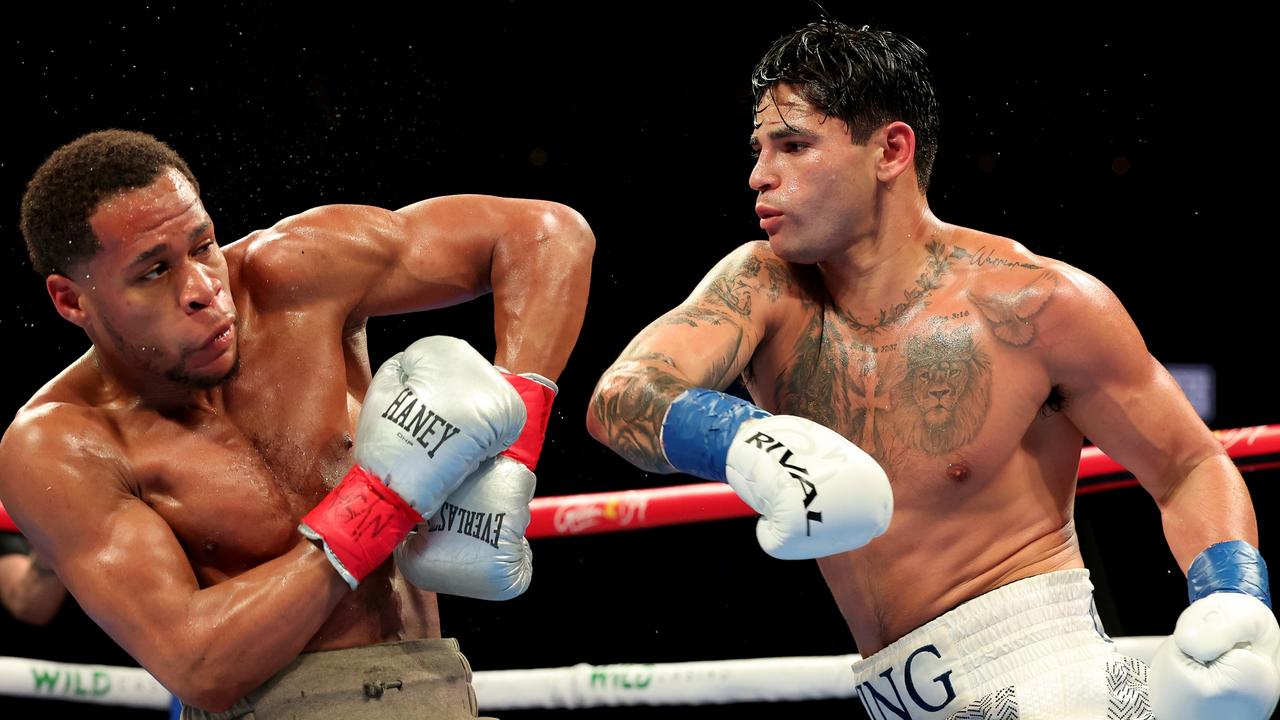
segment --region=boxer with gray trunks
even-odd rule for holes
[[[438,197],[395,210],[349,205],[320,206],[221,247],[187,162],[165,144],[144,133],[113,130],[88,134],[59,149],[35,172],[22,202],[22,232],[57,313],[86,332],[91,348],[28,400],[0,442],[0,501],[92,619],[186,705],[188,717],[229,712],[262,720],[296,716],[296,706],[274,702],[294,691],[324,697],[347,717],[389,717],[396,698],[427,701],[415,717],[476,717],[469,672],[455,645],[442,641],[434,591],[494,599],[512,597],[527,587],[531,568],[524,533],[536,460],[558,377],[577,338],[585,308],[594,238],[580,214],[555,203],[480,196]],[[497,357],[485,358],[460,339],[429,336],[372,371],[366,338],[368,318],[452,305],[493,292]],[[506,520],[483,537],[431,530],[431,522],[446,506]],[[364,684],[398,681],[403,685],[372,698]],[[413,660],[398,670],[385,667],[394,656]],[[327,669],[336,661],[347,671],[339,680]]]

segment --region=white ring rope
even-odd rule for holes
[[[109,705],[164,709],[170,707],[171,693],[144,670],[139,668],[61,663],[44,660],[0,656],[0,695],[55,699]]]
[[[481,711],[547,708],[565,709],[631,705],[699,705],[743,702],[794,701],[847,698],[855,695],[851,665],[860,656],[848,655],[750,659],[652,664],[575,665],[571,667],[474,672],[473,683]],[[144,670],[136,668],[68,664],[22,658],[0,657],[0,694],[160,709],[170,707],[170,693]],[[1163,636],[1114,637],[1119,652],[1149,662]]]

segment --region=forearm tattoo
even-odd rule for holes
[[[661,445],[661,427],[671,402],[691,385],[664,368],[674,369],[674,363],[669,356],[658,353],[649,353],[619,361],[610,372],[605,385],[595,394],[591,410],[603,428],[606,444],[625,459],[640,468],[652,472],[669,472],[673,469],[667,461]]]
[[[781,261],[748,255],[742,262],[712,278],[694,302],[672,311],[655,323],[656,328],[675,325],[693,328],[714,327],[715,346],[724,348],[703,367],[678,369],[675,360],[668,354],[642,351],[645,334],[637,339],[608,373],[593,401],[591,411],[602,426],[605,443],[634,465],[653,472],[671,472],[661,445],[661,428],[670,404],[684,391],[694,386],[721,389],[727,386],[741,370],[739,358],[757,294],[776,301],[789,281],[788,269]]]

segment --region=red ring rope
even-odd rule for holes
[[[737,497],[730,487],[722,483],[703,483],[691,485],[567,496],[536,498],[531,503],[532,516],[526,537],[537,538],[631,530],[700,521],[752,516],[754,512]],[[1218,431],[1214,434],[1234,460],[1280,454],[1280,424]],[[1137,485],[1137,480],[1111,477],[1127,471],[1095,446],[1082,450],[1079,474],[1080,479],[1096,478],[1100,480],[1079,486],[1078,495]],[[1266,462],[1240,469],[1265,469],[1278,463]]]
[[[727,485],[720,483],[701,483],[658,488],[536,498],[531,503],[532,519],[526,535],[533,538],[588,534],[751,516],[755,513],[741,501]],[[1234,460],[1280,454],[1280,424],[1218,431],[1214,434]],[[1082,450],[1079,474],[1080,480],[1099,479],[1078,488],[1078,494],[1087,494],[1137,485],[1137,480],[1109,477],[1125,473],[1125,469],[1094,446]],[[10,517],[0,504],[0,531],[19,532]],[[1280,463],[1271,459],[1241,466],[1241,470],[1257,470],[1280,467]]]

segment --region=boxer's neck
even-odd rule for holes
[[[884,220],[876,224],[875,234],[856,239],[840,256],[818,265],[829,294],[838,307],[851,312],[870,312],[902,302],[905,293],[917,288],[923,273],[928,276],[930,259],[937,254],[930,251],[931,246],[947,243],[948,227],[931,212],[923,195],[915,194],[919,201],[908,202],[902,212],[887,213]]]
[[[152,410],[165,415],[192,411],[216,414],[221,412],[223,404],[223,389],[225,382],[210,388],[204,388],[181,382],[124,364],[95,347],[87,355],[99,377],[103,403],[118,406],[136,406]]]

